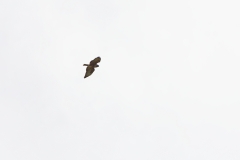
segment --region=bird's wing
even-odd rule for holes
[[[94,65],[93,66],[100,62],[101,60],[101,58],[100,57],[96,57],[95,59],[90,62],[90,65]]]
[[[84,78],[88,77],[89,76],[95,71],[94,67],[90,66],[89,65],[86,69],[86,72]]]

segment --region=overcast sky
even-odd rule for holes
[[[0,141],[0,160],[7,160],[240,160],[240,154],[240,46],[240,16],[239,4],[237,0],[203,0],[199,1],[179,0],[79,0],[0,0]],[[83,65],[98,56],[102,57],[100,67],[89,77],[84,79],[85,69]]]

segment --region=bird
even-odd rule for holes
[[[88,66],[86,68],[86,72],[84,78],[86,78],[92,74],[95,70],[95,68],[99,67],[100,66],[96,63],[98,63],[102,60],[101,59],[100,57],[96,57],[95,59],[91,60],[89,64],[83,64],[83,66]]]

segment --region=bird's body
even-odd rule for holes
[[[91,75],[95,70],[95,68],[99,67],[100,66],[96,63],[99,63],[101,60],[101,58],[99,57],[98,57],[93,60],[89,62],[91,63],[87,64],[83,64],[83,66],[87,66],[86,71],[84,78],[85,78]]]

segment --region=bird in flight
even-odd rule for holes
[[[90,62],[89,64],[83,64],[83,66],[88,66],[86,68],[86,72],[84,78],[88,77],[89,76],[94,72],[96,67],[98,67],[100,66],[96,63],[98,63],[102,60],[101,59],[100,57],[97,57],[91,61]]]

